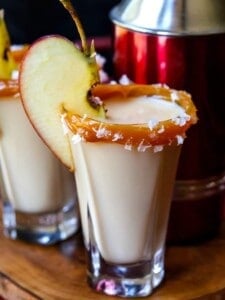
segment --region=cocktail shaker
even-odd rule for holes
[[[124,0],[110,11],[110,17],[114,27],[114,53],[113,58],[114,72],[116,79],[125,74],[136,83],[164,83],[175,89],[184,89],[191,94],[198,110],[199,121],[188,133],[189,138],[184,142],[179,163],[170,216],[168,232],[168,242],[177,243],[190,243],[203,241],[216,235],[220,227],[221,221],[222,201],[224,197],[225,181],[225,34],[225,20],[224,16],[225,6],[224,0]]]

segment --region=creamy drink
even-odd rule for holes
[[[115,142],[81,142],[80,137],[76,135],[71,137],[76,169],[75,175],[78,183],[78,191],[81,204],[81,212],[84,217],[84,234],[89,244],[89,238],[87,226],[87,207],[89,208],[95,230],[97,244],[103,258],[110,262],[130,263],[146,258],[145,250],[147,238],[154,226],[154,220],[151,216],[162,199],[168,203],[171,195],[178,156],[180,149],[177,143],[173,146],[159,146],[151,147],[140,144],[137,149],[132,149],[132,142],[121,145]],[[135,124],[162,121],[184,115],[184,110],[175,103],[171,103],[151,97],[141,97],[122,103],[116,100],[108,101],[106,105],[109,117],[106,121],[121,124]],[[102,125],[96,135],[103,135],[108,132]],[[154,229],[155,238],[162,233]],[[120,137],[118,132],[112,140]],[[153,253],[148,253],[150,260]]]
[[[19,97],[0,97],[0,127],[1,131],[0,148],[1,174],[5,188],[5,192],[8,196],[14,209],[22,212],[33,213],[40,213],[59,210],[63,205],[67,203],[69,198],[73,200],[75,193],[73,186],[73,181],[68,171],[52,154],[44,143],[40,139],[34,131],[26,116],[20,101]],[[71,180],[68,184],[71,190],[66,191],[66,185],[62,184],[64,180]]]
[[[75,175],[78,183],[78,190],[84,223],[84,232],[87,243],[91,243],[87,227],[88,222],[87,217],[87,207],[89,210],[95,231],[96,242],[103,258],[112,263],[130,263],[147,258],[151,259],[153,253],[145,253],[146,242],[150,242],[147,237],[155,241],[160,234],[164,241],[164,233],[161,228],[154,228],[155,222],[154,217],[150,217],[165,203],[160,204],[159,201],[169,201],[171,195],[178,156],[181,147],[175,146],[165,147],[163,151],[155,152],[155,149],[149,149],[142,153],[135,150],[127,150],[122,146],[117,144],[103,143],[83,143],[82,145],[78,144],[73,144],[74,157],[77,168]],[[163,209],[160,213],[159,218],[166,217]],[[164,194],[159,198],[158,194],[162,192],[162,188]],[[150,235],[153,228],[154,230],[154,235]]]
[[[104,290],[105,293],[122,294],[123,284],[117,276],[116,264],[131,276],[131,281],[125,280],[127,287],[136,280],[136,284],[139,285],[140,295],[150,291],[161,282],[164,276],[164,248],[168,217],[176,169],[180,151],[184,138],[183,133],[179,133],[179,127],[181,128],[191,120],[190,116],[179,101],[180,94],[174,91],[170,93],[168,88],[161,88],[155,85],[155,91],[160,90],[168,95],[153,95],[130,96],[126,98],[119,92],[106,97],[105,106],[107,113],[107,119],[98,121],[74,115],[65,117],[65,121],[69,128],[69,134],[76,168],[75,173],[80,204],[82,223],[86,246],[91,264],[89,268],[89,282],[98,290]],[[143,280],[137,280],[141,276],[148,281],[147,288]],[[107,275],[104,269],[106,265],[112,276]],[[169,94],[175,100],[168,101]],[[172,126],[178,127],[177,134],[175,130]],[[107,286],[110,281],[109,290]]]
[[[58,160],[41,140],[31,125],[23,109],[18,89],[18,79],[10,79],[8,80],[0,80],[0,188],[0,192],[3,205],[3,216],[4,230],[6,235],[12,238],[19,238],[43,244],[50,244],[66,238],[70,236],[78,230],[79,224],[79,218],[76,200],[76,192],[73,175]]]

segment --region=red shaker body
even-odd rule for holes
[[[186,36],[174,36],[144,33],[128,29],[115,25],[114,46],[114,71],[117,78],[124,74],[137,83],[164,83],[173,88],[185,90],[191,94],[198,110],[199,122],[188,131],[188,138],[184,143],[178,168],[177,178],[171,210],[168,232],[168,241],[175,243],[188,243],[199,242],[214,236],[218,232],[221,219],[221,203],[224,196],[225,178],[225,34],[221,33],[217,34]]]

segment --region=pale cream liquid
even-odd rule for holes
[[[53,212],[61,208],[70,200],[74,200],[75,193],[73,177],[52,154],[37,135],[28,120],[23,109],[19,98],[2,98],[0,100],[0,154],[1,174],[4,187],[1,187],[2,198],[7,197],[11,203],[15,210],[31,213]]]
[[[155,153],[153,148],[149,148],[142,152],[135,150],[125,150],[125,146],[114,143],[98,143],[78,142],[72,144],[76,169],[75,173],[80,204],[83,229],[85,240],[88,246],[90,232],[88,230],[87,208],[88,206],[93,224],[95,238],[101,254],[106,261],[117,263],[130,263],[152,258],[153,253],[164,243],[169,206],[180,149],[180,146],[167,146],[161,151]],[[165,120],[183,114],[183,109],[173,103],[148,99],[140,104],[140,98],[130,102],[106,101],[111,123],[144,123],[150,120]]]

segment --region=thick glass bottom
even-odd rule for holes
[[[4,235],[12,239],[19,239],[24,240],[28,242],[36,243],[44,245],[50,245],[66,239],[78,231],[80,225],[79,221],[79,217],[76,205],[72,202],[68,204],[58,211],[45,213],[26,213],[18,211],[15,211],[9,202],[3,202],[3,217]]]
[[[124,297],[144,297],[150,295],[153,291],[163,280],[165,272],[164,271],[164,251],[160,251],[161,254],[158,253],[154,255],[152,260],[137,262],[138,263],[122,264],[118,264],[107,262],[102,258],[98,250],[94,247],[89,247],[91,248],[87,251],[88,267],[88,273],[87,271],[88,281],[89,285],[98,292],[103,293],[109,295]]]

